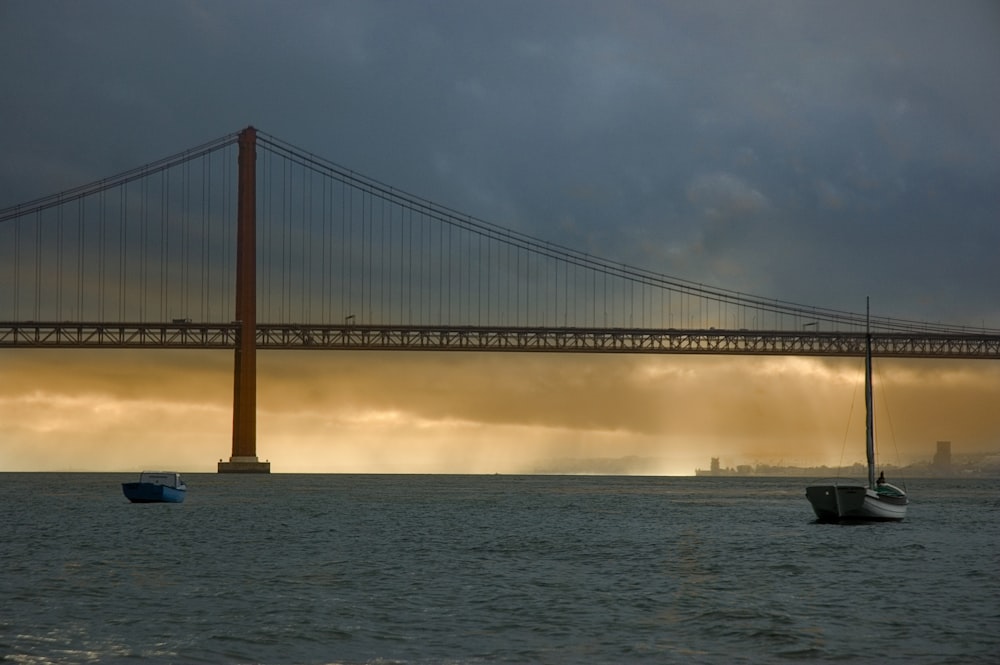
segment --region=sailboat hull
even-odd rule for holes
[[[906,516],[908,501],[904,492],[888,484],[880,492],[859,484],[831,484],[806,487],[806,494],[819,522],[881,521],[902,521]]]

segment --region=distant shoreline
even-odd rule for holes
[[[853,477],[864,478],[867,474],[867,467],[859,464],[848,467],[786,467],[766,465],[757,465],[749,468],[695,469],[695,476],[702,477]],[[993,464],[982,466],[955,466],[949,469],[937,469],[930,465],[914,465],[903,467],[894,467],[890,465],[880,466],[887,474],[894,477],[917,478],[977,478],[1000,477],[1000,466]]]

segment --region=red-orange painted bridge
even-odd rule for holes
[[[114,176],[0,211],[0,348],[202,348],[234,351],[233,454],[219,471],[267,472],[270,466],[256,457],[256,351],[270,349],[331,350],[706,354],[862,356],[867,328],[871,332],[875,355],[882,357],[1000,359],[1000,329],[886,318],[782,301],[702,284],[619,263],[502,227],[402,191],[250,128]]]

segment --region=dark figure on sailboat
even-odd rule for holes
[[[879,476],[877,480],[877,484],[880,485],[884,484],[886,482],[884,476],[884,471],[882,471]]]

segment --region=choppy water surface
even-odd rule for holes
[[[72,663],[121,661],[239,663],[700,663],[854,661],[871,658],[880,663],[997,663],[1000,641],[1000,480],[912,480],[910,514],[904,523],[849,526],[815,524],[803,491],[808,481],[791,479],[461,476],[189,475],[185,504],[129,505],[119,488],[132,474],[0,474],[0,660],[28,663]]]

